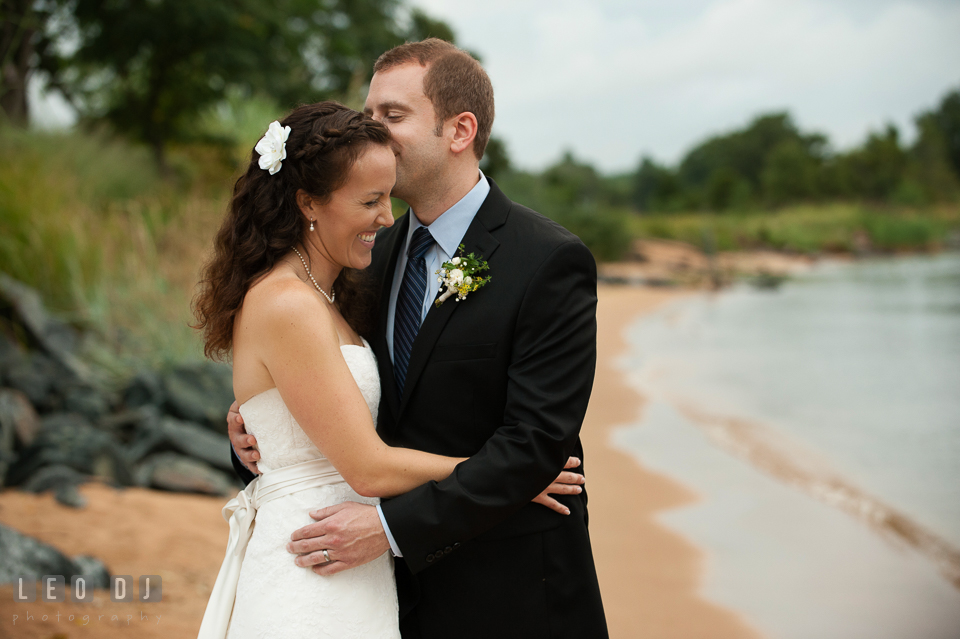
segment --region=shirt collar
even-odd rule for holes
[[[478,183],[459,201],[441,215],[428,227],[431,235],[442,250],[449,256],[454,256],[464,236],[480,207],[490,192],[490,186],[481,170]],[[423,225],[411,210],[407,241],[407,246],[415,230]]]

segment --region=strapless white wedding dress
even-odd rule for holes
[[[298,425],[275,388],[248,399],[240,408],[247,431],[256,437],[261,457],[258,465],[263,475],[223,509],[232,527],[228,554],[207,608],[200,637],[217,636],[225,627],[228,639],[399,638],[397,599],[392,560],[388,552],[368,564],[330,576],[322,576],[294,564],[295,556],[285,549],[293,531],[314,522],[308,512],[347,501],[376,504],[378,499],[361,497],[345,482]],[[369,346],[344,345],[340,348],[376,423],[380,389],[376,360]],[[232,614],[225,611],[236,582]],[[242,555],[238,578],[235,564]],[[204,630],[215,626],[222,629],[213,633]],[[233,553],[232,580],[228,575]],[[252,534],[247,533],[252,519]]]

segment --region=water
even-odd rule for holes
[[[651,400],[642,422],[619,432],[615,440],[647,466],[664,471],[697,489],[706,499],[699,505],[666,514],[665,521],[708,550],[707,595],[739,610],[771,637],[860,637],[960,637],[960,255],[823,264],[772,293],[745,288],[680,301],[630,328],[631,354],[623,361],[634,385]]]

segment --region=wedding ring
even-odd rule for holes
[[[326,562],[331,562],[332,560],[329,555],[328,549],[324,549],[322,552]]]

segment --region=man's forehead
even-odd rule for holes
[[[427,99],[423,92],[423,75],[426,69],[415,62],[401,65],[385,70],[376,72],[371,80],[370,87],[364,107],[364,112],[371,112],[376,109],[383,109],[393,106],[412,106],[415,102]]]

